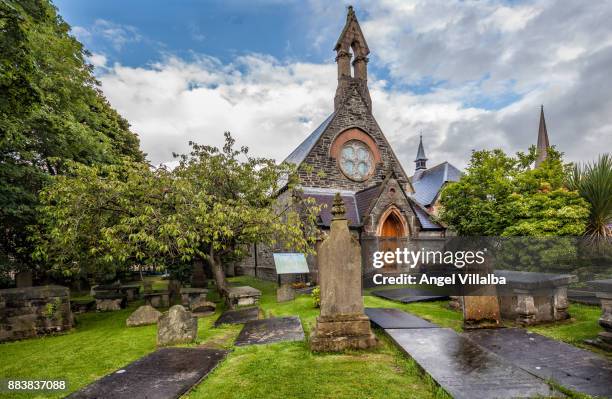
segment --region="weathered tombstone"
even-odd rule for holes
[[[464,329],[491,328],[500,327],[501,317],[496,285],[492,284],[490,285],[484,285],[466,286],[462,287],[468,295],[463,296],[462,300],[463,306]],[[483,277],[493,273],[490,256],[485,256],[483,264],[472,264],[469,270],[461,270],[466,273],[475,274]],[[474,252],[479,251],[486,250],[486,241],[475,238],[467,243],[463,241],[462,250],[466,251],[465,244],[468,244],[473,247]]]
[[[153,291],[144,294],[145,305],[146,304],[156,308],[165,308],[169,306],[169,295],[168,291]]]
[[[96,291],[95,297],[96,303],[96,310],[101,311],[115,311],[120,310],[125,307],[127,302],[125,294],[119,292],[109,291]]]
[[[595,340],[590,340],[586,342],[608,351],[612,351],[612,279],[608,279],[606,280],[600,280],[590,281],[589,283],[596,291],[596,297],[601,300],[602,314],[599,320],[599,324],[605,331],[600,332]]]
[[[291,284],[287,283],[283,283],[277,290],[277,302],[285,302],[290,301],[295,299],[295,291],[291,285]]]
[[[249,286],[241,286],[239,287],[229,287],[227,290],[226,300],[229,308],[232,309],[236,309],[242,306],[248,306],[257,305],[261,296],[261,291]]]
[[[197,259],[199,260],[194,261],[192,272],[191,281],[191,287],[196,288],[207,288],[207,283],[206,276],[204,268],[204,261]]]
[[[33,278],[33,274],[31,270],[25,270],[27,271],[22,271],[16,274],[15,278],[16,282],[16,287],[19,288],[25,288],[30,287],[34,284],[32,282]]]
[[[121,285],[120,290],[126,294],[127,298],[128,301],[132,301],[139,298],[140,296],[140,286],[142,286],[138,283],[131,283],[129,284],[125,284]]]
[[[208,289],[202,288],[195,288],[191,287],[189,288],[181,288],[180,292],[181,296],[181,304],[187,307],[195,300],[201,298],[205,300],[208,293]]]
[[[576,275],[503,270],[495,270],[495,276],[506,278],[506,284],[497,288],[502,318],[512,320],[524,325],[532,325],[544,322],[559,321],[569,318],[568,307],[567,288],[569,284],[579,281]]]
[[[195,315],[200,316],[206,316],[212,314],[216,308],[216,304],[212,302],[206,300],[205,298],[200,297],[195,299],[190,303],[189,308]]]
[[[345,212],[344,204],[339,194],[336,194],[331,212],[333,216],[329,235],[320,245],[318,252],[318,263],[321,305],[317,323],[310,340],[310,348],[314,351],[341,351],[347,349],[364,349],[376,345],[376,338],[371,330],[369,318],[365,315],[361,290],[361,251],[359,243],[353,238],[349,230]]]
[[[157,323],[162,313],[157,310],[149,305],[143,305],[133,312],[126,320],[126,325],[129,327],[148,325]]]
[[[195,317],[181,305],[174,305],[158,319],[158,324],[157,345],[161,346],[184,343],[189,343],[195,340],[197,336],[197,318]]]
[[[169,298],[170,304],[175,304],[179,302],[180,302],[181,296],[181,285],[180,281],[172,279],[173,280],[170,280],[168,284],[168,288]]]

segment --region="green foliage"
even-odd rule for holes
[[[32,250],[26,226],[34,224],[38,190],[48,182],[50,176],[65,173],[67,160],[89,164],[98,162],[115,163],[121,155],[143,160],[137,136],[130,132],[128,123],[112,109],[99,90],[90,65],[85,62],[86,52],[78,41],[69,35],[69,28],[48,0],[1,0],[0,5],[0,118],[0,228],[3,232],[0,238],[0,274],[33,266],[30,255]]]
[[[538,168],[532,169],[528,166],[535,160],[535,150],[533,146],[528,154],[518,153],[515,158],[509,156],[499,149],[491,151],[484,150],[473,152],[469,166],[459,182],[450,184],[443,190],[441,198],[442,209],[440,218],[460,235],[473,236],[563,236],[582,235],[585,229],[589,210],[588,205],[576,191],[569,191],[564,185],[567,167],[563,165],[560,153],[551,148],[547,159]]]
[[[320,297],[320,287],[318,286],[312,290],[311,295],[313,299],[314,305],[316,308],[320,307],[321,300]]]
[[[221,149],[193,144],[189,154],[179,156],[179,165],[172,171],[125,159],[118,165],[84,165],[70,162],[70,174],[53,178],[53,183],[41,192],[40,222],[44,227],[36,236],[37,246],[35,256],[49,264],[55,272],[71,276],[86,271],[115,270],[137,264],[161,265],[177,272],[195,259],[203,259],[210,263],[218,283],[223,287],[225,283],[221,265],[223,261],[237,259],[244,255],[246,246],[258,242],[304,252],[312,252],[316,229],[315,224],[319,210],[311,200],[301,200],[299,196],[284,202],[277,199],[281,179],[289,177],[290,190],[296,185],[294,167],[285,164],[277,165],[273,160],[249,157],[247,148],[234,149],[234,139],[227,132],[225,146]]]
[[[592,237],[599,238],[612,237],[612,192],[612,154],[604,154],[595,162],[582,165],[574,165],[568,177],[567,182],[570,189],[578,191],[581,196],[589,202],[590,206],[590,210],[589,223],[587,231]]]

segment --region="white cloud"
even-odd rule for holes
[[[423,132],[430,166],[446,159],[463,168],[473,149],[498,147],[510,152],[524,150],[536,141],[540,103],[544,103],[550,139],[571,160],[587,160],[612,147],[612,103],[609,67],[612,63],[612,32],[605,22],[612,18],[612,6],[600,2],[584,8],[578,3],[546,0],[499,6],[492,2],[416,1],[385,1],[356,5],[357,11],[366,10],[368,16],[360,21],[373,56],[370,66],[387,67],[391,79],[387,82],[372,76],[370,80],[374,114],[407,170],[412,170],[419,132]],[[132,68],[117,64],[110,66],[101,57],[96,61],[108,67],[99,74],[104,93],[140,136],[143,148],[153,162],[170,162],[172,152],[185,152],[188,140],[220,146],[224,131],[231,131],[241,145],[248,145],[256,155],[283,160],[332,110],[336,79],[335,64],[284,62],[267,55],[250,54],[237,57],[229,64],[208,56],[187,60],[170,57],[159,63],[139,68]],[[343,22],[343,5],[313,1],[307,22],[315,45],[331,49]],[[426,94],[416,94],[396,84],[420,82],[424,79],[445,82]],[[510,95],[519,95],[499,109],[482,109],[480,104],[504,99]],[[111,29],[109,36],[123,37]]]

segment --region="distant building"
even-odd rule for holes
[[[437,215],[440,205],[439,203],[441,190],[449,182],[455,182],[459,180],[461,176],[461,171],[450,163],[446,161],[428,169],[426,164],[427,160],[424,149],[422,137],[421,135],[415,162],[415,173],[410,179],[414,192],[411,196],[428,211],[432,214]]]
[[[542,104],[541,109],[539,127],[538,133],[537,146],[536,150],[537,152],[537,157],[535,163],[535,167],[537,167],[547,158],[548,150],[549,146],[550,148],[543,108]]]

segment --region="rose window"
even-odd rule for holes
[[[366,144],[357,140],[351,140],[344,144],[342,148],[340,160],[340,167],[344,174],[353,180],[360,181],[366,180],[371,174],[374,165],[373,156],[370,150]]]

